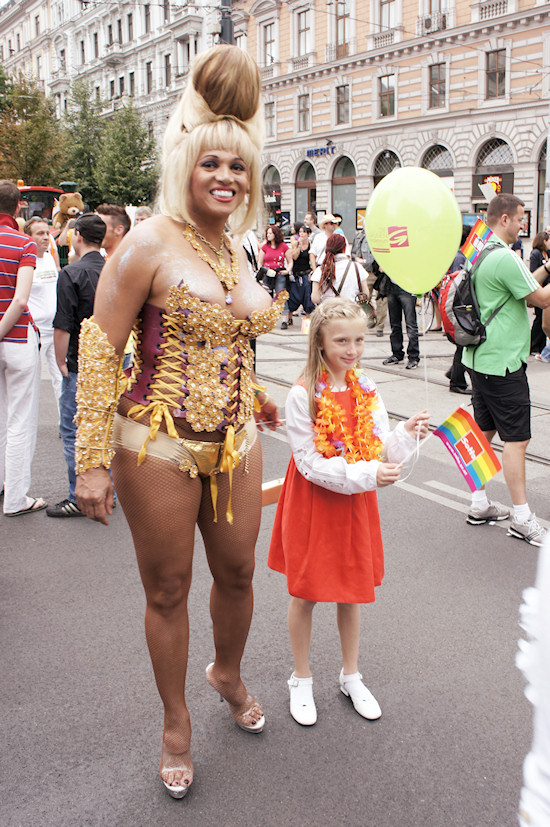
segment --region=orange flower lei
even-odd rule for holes
[[[346,411],[336,400],[330,388],[327,372],[323,372],[319,378],[317,395],[317,416],[314,426],[316,434],[314,441],[316,448],[324,457],[343,456],[348,463],[355,463],[361,460],[379,459],[382,453],[383,445],[380,439],[374,432],[373,411],[378,407],[375,390],[366,390],[360,385],[361,370],[352,369],[346,372],[346,382],[352,393],[355,405],[355,427],[353,433],[348,426]]]

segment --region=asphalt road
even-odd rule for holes
[[[373,605],[364,606],[360,669],[384,711],[379,722],[361,720],[337,686],[340,658],[334,606],[321,604],[315,610],[312,656],[319,721],[313,728],[302,729],[289,717],[287,680],[292,665],[286,627],[287,594],[284,577],[267,569],[266,558],[275,506],[265,507],[257,552],[254,620],[243,663],[244,680],[264,704],[268,724],[260,737],[241,732],[207,683],[203,673],[213,654],[208,598],[210,579],[200,538],[196,543],[194,578],[190,599],[191,641],[188,693],[193,724],[194,787],[183,801],[170,800],[157,777],[163,717],[143,634],[144,600],[125,517],[119,507],[108,528],[80,519],[52,520],[43,513],[9,521],[0,515],[2,667],[0,824],[9,827],[41,827],[73,825],[167,826],[360,825],[375,827],[508,827],[515,824],[523,761],[531,740],[532,710],[523,695],[523,679],[514,665],[522,589],[534,582],[537,550],[507,536],[502,525],[472,528],[463,521],[469,497],[451,459],[434,438],[405,483],[379,494],[388,573]],[[66,496],[65,472],[50,385],[43,380],[39,436],[31,493],[55,502]],[[264,480],[284,475],[289,449],[280,435],[262,437],[265,454]],[[535,469],[533,505],[544,515],[547,471]],[[492,494],[508,501],[502,479],[492,485]]]

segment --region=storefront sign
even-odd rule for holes
[[[335,154],[336,148],[335,144],[330,146],[319,147],[308,149],[306,151],[306,157],[321,156],[330,155]]]
[[[491,175],[484,178],[484,183],[490,184],[498,195],[502,190],[502,175]]]

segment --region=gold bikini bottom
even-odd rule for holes
[[[147,455],[166,460],[177,465],[182,472],[186,472],[193,478],[198,476],[202,479],[210,478],[211,492],[214,514],[214,522],[217,522],[217,474],[227,472],[229,476],[230,490],[226,518],[229,523],[233,522],[231,499],[232,471],[251,450],[257,439],[256,422],[252,419],[236,432],[229,426],[224,443],[208,442],[179,437],[174,438],[161,431],[157,432],[155,438],[147,442]],[[113,433],[114,447],[118,446],[139,453],[150,430],[148,426],[115,413]]]

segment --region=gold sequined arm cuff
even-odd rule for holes
[[[76,399],[77,409],[75,420],[77,431],[75,446],[75,461],[76,473],[80,474],[92,467],[110,468],[114,452],[112,445],[112,436],[114,417],[118,402],[127,380],[121,369],[122,362],[106,335],[96,323],[92,317],[82,322],[79,340],[79,361]]]

